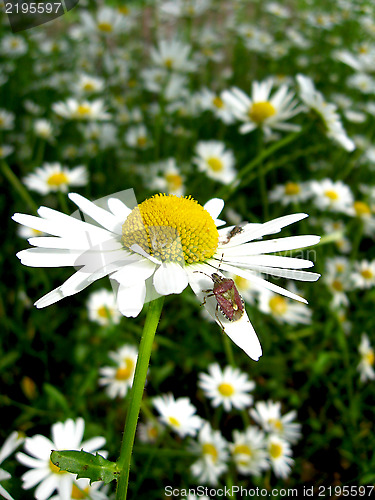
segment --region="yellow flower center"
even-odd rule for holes
[[[272,297],[269,301],[269,306],[272,312],[273,313],[277,315],[282,315],[286,313],[288,306],[287,307],[287,302],[283,297],[279,296],[274,296],[276,297]]]
[[[219,391],[221,395],[227,397],[232,396],[235,391],[232,385],[227,383],[221,383],[218,387],[218,391]]]
[[[121,367],[117,369],[115,376],[116,380],[122,381],[127,380],[132,376],[134,369],[134,363],[133,359],[129,358],[125,358],[125,367]]]
[[[242,444],[235,446],[233,452],[236,456],[236,454],[241,455],[248,455],[249,457],[252,456],[252,452],[248,445]]]
[[[344,264],[340,263],[337,263],[336,266],[336,271],[339,273],[343,273],[345,269],[345,268]]]
[[[91,107],[87,104],[80,104],[77,108],[76,114],[79,116],[85,116],[89,115],[91,111]]]
[[[269,453],[271,457],[272,458],[276,459],[282,456],[283,449],[280,443],[271,443],[269,446]]]
[[[219,109],[224,107],[224,103],[222,99],[220,97],[216,96],[212,101],[212,103],[216,108],[220,108]]]
[[[107,22],[101,22],[99,23],[98,24],[98,29],[103,32],[109,33],[113,31],[113,27],[111,23]]]
[[[104,305],[99,308],[98,307],[97,313],[100,318],[109,319],[111,316],[111,312],[109,308],[106,306]]]
[[[215,157],[211,157],[206,160],[209,167],[209,168],[215,172],[219,172],[223,170],[223,163],[219,158]]]
[[[86,82],[83,86],[83,90],[89,92],[91,92],[95,90],[95,85],[91,82]]]
[[[15,39],[14,38],[11,42],[11,47],[15,49],[16,47],[17,49],[20,44],[19,40]]]
[[[258,124],[262,124],[265,120],[274,115],[276,111],[275,107],[268,101],[260,101],[262,102],[257,102],[252,105],[248,113],[249,118],[254,122]]]
[[[87,498],[89,492],[89,488],[88,486],[84,489],[80,489],[73,483],[72,487],[71,498],[75,500],[79,500]]]
[[[139,136],[137,139],[137,146],[140,147],[145,147],[147,142],[147,138],[144,136]]]
[[[373,274],[371,270],[369,269],[363,269],[360,273],[363,278],[366,279],[371,279],[373,278]]]
[[[365,362],[372,366],[375,362],[375,354],[373,350],[371,349],[365,354],[364,358]]]
[[[172,69],[174,61],[172,58],[167,58],[164,60],[164,64],[167,69]]]
[[[60,468],[54,464],[53,463],[50,459],[49,461],[49,466],[52,473],[57,474],[64,474],[68,472],[61,470],[60,469]]]
[[[5,123],[5,119],[4,118],[0,116],[0,126],[3,126]]]
[[[156,439],[158,435],[158,429],[155,427],[150,427],[147,432],[149,437],[152,439]]]
[[[301,188],[299,184],[293,182],[290,182],[286,183],[284,191],[285,195],[291,196],[299,194],[301,190]]]
[[[216,447],[211,443],[204,443],[202,447],[202,451],[204,455],[210,455],[214,463],[216,461],[218,457],[218,453]]]
[[[120,6],[119,8],[118,6],[118,11],[123,15],[129,15],[130,11],[128,7],[126,6]]]
[[[218,242],[218,233],[214,221],[210,215],[197,201],[190,197],[179,197],[172,195],[158,194],[146,200],[140,204],[130,213],[122,227],[123,243],[128,248],[136,244],[149,254],[163,261],[190,264],[196,262],[203,262],[212,257],[216,250]]]
[[[168,420],[171,425],[176,427],[180,427],[180,423],[175,417],[171,416],[168,419]]]
[[[354,202],[353,206],[357,216],[368,215],[372,214],[371,213],[371,210],[369,206],[365,203],[360,201],[355,201],[357,202]]]
[[[281,431],[283,429],[283,425],[281,421],[278,419],[269,419],[268,422],[271,425],[276,429],[279,431]]]
[[[342,282],[336,279],[332,283],[332,287],[335,291],[340,292],[344,291],[343,290],[343,286]]]
[[[68,179],[67,175],[63,172],[58,172],[53,174],[47,179],[47,183],[50,187],[54,187],[57,188],[65,184],[68,184]]]
[[[166,174],[165,177],[166,180],[168,185],[169,190],[172,191],[178,190],[182,185],[182,179],[180,175],[176,174]]]
[[[339,196],[336,191],[332,190],[326,190],[324,193],[324,195],[330,199],[331,201],[335,201],[339,199]]]

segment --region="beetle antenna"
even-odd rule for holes
[[[212,279],[212,277],[205,273],[201,271],[192,271],[195,273],[200,273],[205,275],[211,279]]]

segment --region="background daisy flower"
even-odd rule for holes
[[[85,186],[88,181],[88,174],[85,166],[78,166],[72,169],[69,169],[56,162],[54,163],[46,163],[35,169],[35,172],[31,173],[23,179],[24,184],[30,189],[44,195],[53,192],[61,191],[66,193],[71,186]]]
[[[202,419],[197,415],[195,415],[196,409],[187,397],[175,399],[172,394],[164,394],[164,395],[153,398],[153,404],[160,415],[160,421],[177,433],[180,437],[191,436],[195,436],[202,425]]]

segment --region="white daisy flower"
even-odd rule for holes
[[[111,115],[105,111],[104,100],[98,99],[90,102],[86,100],[80,101],[73,98],[68,98],[65,103],[62,101],[52,104],[53,111],[60,116],[67,119],[84,120],[105,120],[109,119]]]
[[[243,134],[248,133],[259,127],[263,129],[266,135],[270,137],[272,129],[288,131],[299,131],[300,127],[296,125],[284,122],[299,113],[303,108],[297,105],[293,92],[289,91],[287,86],[282,85],[271,98],[270,95],[273,84],[273,79],[269,79],[263,82],[253,82],[252,87],[252,93],[251,97],[247,96],[243,91],[235,87],[222,93],[221,98],[225,101],[233,115],[240,121],[245,122],[240,127],[239,131]]]
[[[307,107],[314,111],[321,119],[325,128],[327,137],[337,142],[345,149],[350,152],[355,149],[355,144],[347,135],[344,129],[340,118],[337,112],[337,106],[331,103],[327,103],[321,93],[315,89],[313,81],[308,77],[301,74],[296,76],[300,89],[300,97]]]
[[[39,500],[48,500],[57,488],[60,498],[66,499],[70,499],[75,475],[59,471],[61,470],[51,462],[50,457],[51,452],[55,450],[83,450],[89,452],[93,452],[99,450],[105,443],[104,437],[96,437],[82,443],[85,425],[83,418],[78,418],[76,421],[69,419],[64,422],[53,423],[51,431],[52,435],[52,441],[41,434],[25,439],[24,449],[28,454],[18,452],[16,455],[17,460],[25,466],[31,469],[22,476],[23,484],[23,489],[30,489],[37,485],[34,496]]]
[[[168,16],[183,17],[185,16],[190,17],[195,17],[200,15],[205,12],[211,5],[210,0],[175,0],[171,1],[167,1],[160,3],[159,7],[162,13]]]
[[[10,456],[16,449],[19,446],[23,443],[24,439],[17,431],[13,431],[4,442],[0,449],[0,466],[4,461],[4,460]],[[0,467],[0,482],[10,479],[12,477],[10,473]],[[0,496],[8,500],[14,500],[12,496],[6,491],[4,487],[0,485]]]
[[[14,123],[15,117],[14,113],[8,111],[4,109],[0,109],[0,130],[10,130],[14,128]]]
[[[102,367],[99,371],[101,377],[99,380],[99,385],[106,386],[106,392],[110,398],[125,397],[133,382],[138,353],[137,349],[134,347],[129,345],[125,345],[116,351],[109,353],[109,356],[116,365],[115,367],[111,366]]]
[[[151,61],[157,66],[170,70],[185,72],[190,72],[196,70],[196,65],[190,58],[191,47],[190,45],[176,39],[166,40],[159,40],[158,46],[151,49]]]
[[[157,163],[155,166],[158,173],[150,178],[148,182],[150,189],[157,190],[161,192],[164,192],[178,196],[183,196],[185,192],[185,184],[184,186],[185,177],[181,173],[176,164],[176,160],[174,158],[170,158],[162,162]]]
[[[354,201],[353,206],[348,210],[347,215],[353,216],[358,218],[363,224],[364,234],[371,236],[375,236],[375,207],[373,204],[369,204],[364,201]]]
[[[227,464],[228,456],[228,444],[219,431],[213,430],[208,422],[205,422],[199,432],[197,441],[190,444],[191,451],[201,456],[197,461],[193,463],[190,469],[192,474],[200,484],[209,484],[214,486],[218,484],[218,479],[228,468]]]
[[[111,35],[119,33],[127,32],[131,26],[127,16],[119,15],[119,10],[106,6],[97,10],[95,17],[87,10],[83,10],[81,13],[82,27],[88,34],[93,33],[99,34],[105,36]]]
[[[256,403],[255,408],[250,409],[250,414],[255,421],[268,433],[278,436],[286,441],[293,444],[301,437],[301,424],[292,421],[296,418],[296,412],[293,410],[284,415],[281,414],[281,402],[266,401],[268,402],[260,401]]]
[[[207,176],[217,181],[227,184],[231,183],[236,178],[236,171],[234,167],[235,159],[232,150],[225,150],[225,144],[219,141],[201,141],[196,144],[195,151],[196,156],[193,161],[198,167],[199,171],[206,173]]]
[[[270,191],[269,196],[269,200],[272,202],[280,202],[284,206],[285,206],[291,203],[297,203],[306,201],[311,195],[310,184],[307,182],[296,182],[290,181],[282,185],[278,185]]]
[[[253,397],[247,393],[255,388],[255,382],[248,380],[247,373],[241,373],[239,369],[227,365],[223,371],[216,362],[208,367],[209,374],[204,373],[200,373],[198,385],[204,392],[206,397],[210,399],[213,407],[223,406],[226,411],[230,411],[232,407],[239,409],[243,409],[251,405],[253,401]]]
[[[344,257],[340,257],[336,258],[326,258],[326,272],[324,276],[324,281],[328,287],[333,296],[332,306],[335,308],[342,306],[347,306],[349,302],[346,292],[351,290],[353,286],[353,282],[351,277],[349,263],[348,259]]]
[[[72,169],[62,166],[59,162],[53,163],[46,163],[41,167],[37,167],[34,172],[27,175],[23,180],[24,184],[30,189],[44,195],[49,193],[58,191],[67,192],[70,186],[83,186],[87,184],[88,180],[86,167],[82,166],[78,166]]]
[[[102,482],[98,481],[91,484],[89,479],[82,478],[80,479],[75,479],[72,485],[70,496],[67,496],[65,500],[86,499],[85,498],[92,500],[108,500],[109,498],[106,492],[108,491],[108,486],[103,486]],[[49,498],[51,500],[64,500],[59,494]]]
[[[167,394],[154,398],[153,404],[160,415],[160,421],[177,433],[180,437],[184,437],[188,435],[195,436],[197,432],[202,426],[202,420],[199,416],[195,415],[196,409],[187,397],[183,398],[183,397],[175,399],[172,394]]]
[[[47,141],[53,139],[53,129],[52,125],[50,121],[45,119],[36,119],[33,124],[35,133],[37,136]]]
[[[355,288],[364,289],[372,288],[375,284],[375,260],[370,261],[366,260],[367,259],[354,263],[355,271],[351,274],[351,278]]]
[[[221,95],[215,94],[211,89],[205,88],[199,92],[198,97],[200,106],[203,110],[207,110],[212,111],[215,116],[220,119],[226,124],[232,124],[234,121],[234,117],[228,106],[224,100],[219,96]]]
[[[3,159],[13,153],[14,149],[14,147],[10,145],[5,144],[1,144],[3,145],[0,145],[0,159]]]
[[[116,300],[114,293],[106,289],[101,289],[91,294],[87,302],[88,316],[90,320],[99,324],[99,325],[106,326],[112,324],[119,324],[121,317],[121,315],[117,307]]]
[[[370,343],[368,336],[364,332],[361,337],[361,341],[358,350],[361,357],[361,360],[357,368],[360,373],[360,379],[362,383],[368,380],[375,380],[375,373],[374,369],[375,361],[375,355],[374,350]]]
[[[155,443],[159,437],[163,429],[163,428],[157,421],[149,420],[145,423],[140,422],[137,427],[138,436],[141,442],[146,443]]]
[[[364,94],[375,94],[375,79],[369,75],[365,73],[357,73],[347,78],[347,85],[352,88],[358,90]]]
[[[151,146],[151,140],[148,132],[146,128],[143,124],[133,126],[128,129],[125,135],[125,141],[128,146],[134,148],[141,149],[145,149]]]
[[[291,467],[294,463],[294,460],[292,458],[292,451],[288,442],[280,438],[276,435],[271,435],[268,439],[267,447],[272,469],[277,477],[284,479],[288,477],[291,471]]]
[[[335,182],[327,178],[320,181],[311,181],[310,186],[311,191],[314,197],[314,202],[317,207],[322,210],[327,210],[335,212],[340,212],[347,213],[353,205],[354,198],[349,186],[340,181]]]
[[[224,222],[217,219],[224,206],[224,201],[212,198],[204,207],[189,196],[184,198],[168,195],[158,194],[137,205],[133,191],[129,190],[93,203],[78,194],[70,193],[69,198],[89,218],[87,223],[46,207],[38,208],[39,217],[16,213],[12,218],[19,223],[54,236],[28,239],[30,244],[37,247],[22,251],[17,254],[23,264],[33,267],[52,267],[77,266],[81,268],[63,284],[36,302],[38,309],[54,304],[63,298],[77,293],[101,277],[108,276],[118,284],[117,304],[121,313],[128,317],[136,317],[142,309],[147,296],[147,300],[162,295],[179,294],[189,285],[210,314],[230,338],[253,359],[257,360],[262,355],[261,346],[233,283],[217,272],[229,272],[250,280],[258,285],[299,301],[306,302],[303,298],[263,279],[259,273],[304,281],[316,281],[320,275],[300,270],[313,265],[311,261],[289,257],[267,255],[271,253],[295,249],[316,244],[321,239],[317,236],[295,236],[256,242],[265,235],[278,233],[284,227],[305,218],[307,214],[296,214],[281,217],[263,224],[246,224],[242,226],[243,231],[235,235],[227,243],[228,229],[217,230]],[[214,279],[223,280],[229,291],[225,294],[212,294]],[[120,200],[121,195],[127,197],[126,202],[136,208],[130,209]]]
[[[237,430],[233,431],[233,443],[229,445],[237,469],[240,474],[247,475],[260,476],[264,470],[269,469],[268,455],[266,449],[266,445],[265,434],[257,428],[253,426],[248,426],[244,433]]]
[[[12,58],[19,57],[25,54],[28,50],[28,46],[24,38],[18,35],[5,35],[1,40],[0,47],[0,51],[3,56],[8,56]]]
[[[312,312],[306,304],[296,303],[271,291],[266,289],[262,289],[259,294],[259,308],[263,313],[272,315],[275,320],[281,323],[294,324],[310,324],[311,320]]]
[[[73,87],[76,92],[80,94],[89,94],[101,92],[104,88],[104,81],[102,78],[91,76],[87,74],[82,74],[78,76],[78,81],[75,82]]]

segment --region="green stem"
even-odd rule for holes
[[[18,177],[16,176],[7,163],[3,160],[1,163],[2,171],[4,175],[18,193],[26,204],[36,213],[38,208],[26,189],[20,181]]]
[[[126,500],[129,478],[130,465],[136,430],[148,368],[155,334],[159,321],[163,304],[164,298],[163,296],[149,303],[146,319],[140,344],[134,379],[130,395],[128,411],[125,423],[123,439],[121,448],[120,457],[117,463],[120,473],[116,494],[116,500]]]
[[[69,210],[66,198],[66,196],[62,191],[58,191],[58,196],[60,207],[61,209],[64,213],[69,215]]]

